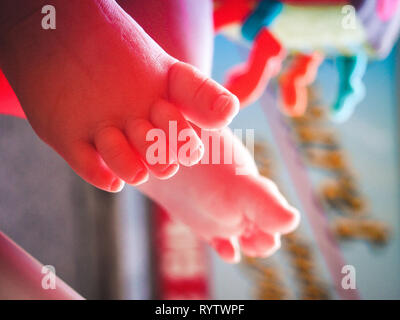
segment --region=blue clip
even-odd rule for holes
[[[344,122],[351,116],[355,108],[365,97],[365,87],[362,80],[366,70],[368,59],[364,52],[352,57],[337,57],[337,69],[339,73],[339,89],[336,101],[332,108],[333,117],[336,122]]]
[[[242,26],[241,31],[242,35],[246,40],[253,41],[262,28],[270,26],[275,19],[281,12],[283,8],[283,4],[279,1],[273,0],[261,0],[257,7],[249,17],[245,21]]]

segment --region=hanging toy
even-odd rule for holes
[[[355,0],[350,1],[357,11],[357,18],[362,26],[366,37],[364,47],[350,56],[338,56],[336,59],[336,64],[339,77],[339,86],[336,100],[332,107],[333,119],[337,122],[344,122],[352,115],[357,105],[364,99],[366,92],[362,79],[368,64],[368,60],[384,59],[391,51],[398,37],[400,26],[400,11],[399,0]]]
[[[281,75],[279,82],[281,92],[282,106],[282,110],[287,114],[293,116],[299,116],[303,115],[308,104],[307,93],[308,86],[313,83],[316,77],[319,65],[323,62],[324,57],[320,52],[315,52],[311,54],[299,54],[294,57],[292,64],[290,67],[285,73]]]
[[[227,80],[224,86],[239,98],[242,107],[246,106],[258,99],[265,89],[270,79],[278,74],[281,68],[281,64],[285,57],[286,53],[281,44],[273,35],[268,28],[280,13],[283,7],[282,3],[278,1],[272,1],[227,0],[217,1],[214,13],[214,23],[215,31],[218,32],[224,27],[235,24],[241,26],[241,37],[253,44],[247,62],[235,67],[227,73]]]
[[[315,80],[319,66],[325,58],[335,59],[339,78],[337,98],[332,107],[332,115],[335,120],[341,122],[347,120],[365,95],[365,90],[362,80],[369,59],[383,59],[392,49],[397,38],[400,25],[400,0],[286,0],[282,1],[270,0],[216,0],[214,14],[215,32],[223,32],[228,36],[251,45],[249,57],[246,62],[228,71],[225,86],[238,96],[242,107],[248,106],[261,96],[272,77],[279,76],[280,104],[283,112],[291,116],[299,116],[304,114],[307,104],[307,87]],[[282,65],[288,54],[293,58],[287,69],[281,72]],[[351,24],[346,24],[348,17]]]
[[[362,78],[366,70],[368,60],[365,54],[363,52],[358,55],[350,57],[341,56],[336,59],[336,63],[339,76],[339,88],[336,101],[332,108],[334,119],[339,122],[343,122],[349,118],[353,112],[355,107],[362,101],[365,96],[365,87],[362,81]]]
[[[390,20],[394,15],[397,9],[397,7],[400,2],[399,0],[379,0],[377,4],[377,12],[380,19],[385,22]]]

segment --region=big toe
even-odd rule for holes
[[[224,127],[230,123],[233,118],[239,111],[239,101],[235,96],[216,82],[201,73],[191,65],[181,62],[177,62],[171,68],[169,72],[168,87],[168,93],[170,101],[179,107],[180,111],[184,114],[185,117],[200,127],[206,129],[218,129]]]

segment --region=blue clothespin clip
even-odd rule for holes
[[[241,29],[242,36],[249,41],[253,41],[262,28],[270,26],[275,19],[281,12],[283,8],[283,4],[279,1],[273,0],[261,0],[254,11],[246,20],[243,25]]]
[[[366,70],[368,60],[367,56],[363,51],[355,56],[349,57],[342,56],[337,58],[336,61],[337,68],[339,75],[339,88],[336,101],[332,107],[333,117],[334,121],[341,123],[349,119],[358,104],[364,99],[366,90],[362,80]]]

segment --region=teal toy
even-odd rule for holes
[[[261,0],[258,4],[256,8],[247,18],[244,22],[241,29],[242,36],[249,41],[253,41],[262,28],[270,26],[275,19],[281,12],[283,8],[283,4],[279,1],[271,0]]]
[[[335,59],[339,76],[339,87],[336,102],[332,105],[333,119],[337,122],[344,122],[350,117],[356,106],[364,99],[366,90],[362,80],[365,73],[368,61],[368,59],[365,53],[361,52],[358,55],[350,57],[341,56]]]

